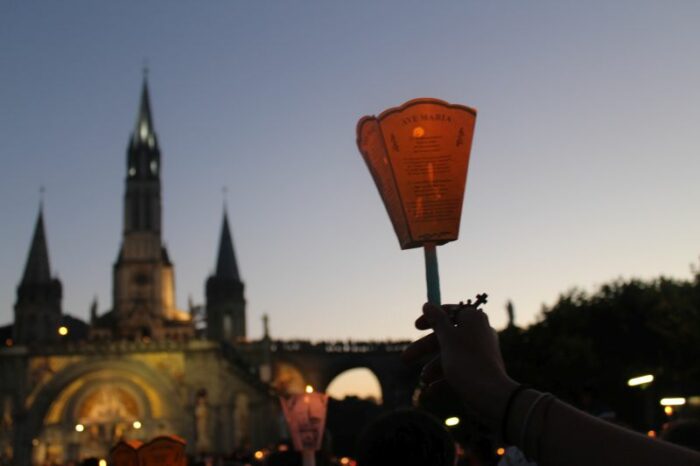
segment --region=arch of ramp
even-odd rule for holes
[[[330,380],[326,389],[326,393],[331,393],[334,384],[339,383],[348,383],[342,381],[348,377],[352,377],[354,383],[359,383],[364,385],[364,390],[354,393],[350,392],[345,395],[355,395],[362,399],[375,398],[380,405],[382,402],[382,394],[383,392],[381,383],[376,373],[366,366],[358,366],[343,370],[337,374]]]
[[[346,357],[342,357],[335,360],[323,370],[320,377],[322,382],[319,385],[319,389],[326,391],[328,387],[336,378],[344,373],[354,369],[365,369],[373,375],[380,388],[381,401],[385,399],[386,389],[387,389],[383,373],[372,362],[370,358],[357,357],[357,355],[346,355]]]
[[[398,354],[385,354],[349,353],[297,352],[278,355],[275,361],[275,366],[280,364],[289,365],[296,368],[307,383],[312,385],[316,390],[325,391],[333,379],[340,374],[348,370],[358,368],[366,368],[376,377],[381,388],[381,397],[384,404],[390,398],[389,394],[398,380],[394,380],[404,370]]]

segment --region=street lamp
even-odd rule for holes
[[[662,406],[681,406],[686,404],[686,399],[683,397],[666,397],[668,398],[663,398],[658,402]]]
[[[446,426],[451,427],[458,425],[460,423],[460,419],[457,417],[449,417],[444,421]]]
[[[633,386],[642,386],[650,383],[654,381],[654,376],[650,374],[646,374],[646,375],[637,376],[629,379],[627,382],[628,386],[632,387]]]
[[[627,384],[630,387],[639,387],[643,392],[643,411],[644,421],[647,427],[651,427],[654,420],[653,395],[650,390],[647,389],[654,380],[654,375],[650,374],[642,374],[628,379]]]

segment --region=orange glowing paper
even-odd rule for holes
[[[185,450],[186,443],[184,439],[174,435],[159,436],[139,448],[138,452],[140,459],[140,466],[187,466],[187,460]]]
[[[367,115],[359,121],[357,129],[357,144],[375,182],[391,220],[402,249],[419,247],[427,243],[443,244],[458,239],[463,200],[477,110],[461,105],[453,105],[437,99],[419,98],[408,102],[399,107],[388,109],[377,117]]]
[[[110,464],[114,466],[139,466],[137,449],[142,445],[142,442],[135,440],[130,440],[128,441],[120,441],[110,450]]]
[[[295,449],[299,451],[315,451],[320,449],[324,431],[326,418],[328,397],[326,394],[315,392],[288,396],[285,398],[281,397],[280,400],[283,411],[293,442]]]

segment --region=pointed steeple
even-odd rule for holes
[[[43,220],[43,206],[40,207],[29,252],[22,281],[22,283],[33,284],[47,283],[51,282],[49,259]]]
[[[218,253],[216,272],[206,281],[206,332],[207,338],[217,341],[227,341],[235,343],[245,339],[246,335],[246,303],[244,295],[245,284],[241,281],[234,251],[233,243],[226,212],[225,204]]]
[[[40,207],[28,256],[23,276],[17,288],[17,299],[14,306],[15,316],[13,331],[13,340],[19,344],[38,344],[55,341],[59,336],[57,332],[62,316],[61,308],[62,286],[59,280],[51,277],[47,245],[43,219],[43,209]]]
[[[215,277],[231,280],[240,281],[236,259],[234,251],[232,238],[229,227],[226,211],[224,211],[221,234],[220,238],[216,271]]]
[[[150,102],[147,79],[147,69],[144,69],[144,75],[143,82],[140,105],[135,128],[132,138],[133,143],[138,144],[138,143],[147,144],[152,148],[156,142],[156,136],[151,113]]]

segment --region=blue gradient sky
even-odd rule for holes
[[[97,294],[101,312],[111,308],[111,270],[119,247],[127,140],[135,122],[144,59],[148,60],[153,111],[163,157],[164,237],[175,265],[178,305],[186,307],[188,295],[202,303],[205,278],[213,270],[222,214],[221,186],[228,186],[228,208],[240,270],[246,283],[250,336],[261,334],[260,315],[269,313],[275,338],[415,338],[412,323],[426,297],[421,250],[401,251],[373,183],[355,145],[355,125],[359,118],[425,95],[479,109],[459,242],[439,248],[443,301],[458,301],[486,291],[491,297],[487,310],[496,328],[505,325],[505,302],[513,299],[519,324],[532,323],[541,308],[573,285],[589,290],[615,277],[688,277],[700,250],[700,156],[700,27],[700,3],[693,1],[496,2],[480,1],[400,1],[22,2],[0,3],[0,322],[9,323],[37,212],[40,185],[46,186],[45,217],[52,268],[64,284],[63,311],[86,318],[91,298]]]

